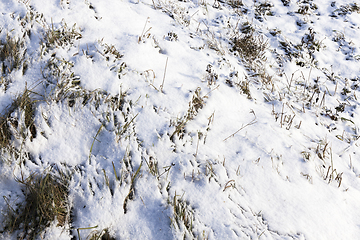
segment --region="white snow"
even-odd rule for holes
[[[29,134],[13,136],[12,144],[22,155],[10,155],[4,147],[0,154],[0,203],[0,222],[4,222],[9,202],[14,206],[23,200],[22,187],[14,178],[58,169],[71,174],[69,185],[69,203],[72,208],[72,219],[64,228],[52,223],[38,239],[64,239],[79,238],[86,239],[92,231],[108,230],[110,235],[116,239],[203,239],[358,239],[360,235],[360,212],[359,109],[360,11],[340,15],[336,9],[356,2],[347,0],[331,1],[308,0],[232,1],[86,0],[32,1],[0,0],[0,39],[4,42],[7,35],[21,39],[26,29],[31,29],[31,37],[26,37],[28,68],[23,76],[22,70],[15,70],[7,77],[12,80],[7,87],[0,81],[0,116],[5,116],[15,98],[27,88],[33,92],[37,137],[31,138]],[[271,78],[271,84],[264,83],[261,76],[253,76],[240,56],[231,51],[234,37],[242,38],[241,28],[247,21],[255,30],[255,36],[261,35],[269,42],[262,68]],[[47,29],[64,29],[65,23],[68,31],[77,31],[82,37],[71,39],[70,43],[42,48],[40,41],[45,41]],[[192,219],[190,230],[180,221],[178,226],[174,210],[174,198],[186,207],[186,215]],[[78,97],[62,97],[57,86],[66,81],[80,80],[79,86],[71,85],[63,94],[79,91]],[[43,13],[43,17],[21,26],[21,20],[29,12]],[[256,16],[256,9],[271,2],[271,15]],[[16,233],[3,233],[0,239],[17,239]],[[55,76],[49,67],[51,62],[57,63],[59,75]],[[301,5],[309,8],[306,14],[296,13]],[[124,56],[104,52],[106,46]],[[22,119],[21,112],[14,111],[10,117]],[[111,97],[124,97],[121,102],[111,103]],[[287,42],[290,54],[281,46],[280,42]],[[314,41],[309,43],[305,39],[313,32]],[[315,44],[319,46],[318,50],[306,50]],[[86,93],[92,96],[84,105]]]

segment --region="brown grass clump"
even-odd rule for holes
[[[4,148],[8,146],[10,142],[11,138],[11,133],[7,122],[5,117],[0,117],[0,148]]]
[[[33,173],[27,178],[16,179],[23,187],[23,193],[25,198],[22,204],[15,210],[9,205],[8,212],[4,223],[4,231],[11,234],[16,232],[18,239],[34,239],[49,226],[56,219],[58,223],[58,226],[64,226],[69,221],[70,215],[68,200],[68,188],[66,179],[56,177],[48,173],[42,175]]]

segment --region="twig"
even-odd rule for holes
[[[320,107],[322,104],[324,107],[325,103],[325,99],[326,91],[324,91],[323,97],[320,103]]]
[[[89,164],[90,162],[91,156],[95,140],[98,140],[95,138],[97,138],[102,129],[103,126],[102,123],[96,134],[93,141],[90,149],[89,158]]]
[[[152,0],[153,5],[155,10],[157,10],[154,0]]]
[[[236,182],[234,181],[236,180],[229,180],[225,185],[224,190],[223,188],[223,192],[228,188],[234,185],[231,184]]]
[[[206,94],[203,96],[205,97],[209,95],[210,93],[219,88],[220,85],[217,85],[217,86]]]
[[[115,179],[118,180],[119,180],[115,167],[113,160],[112,162],[113,170],[115,175]]]
[[[256,121],[256,116],[254,112],[252,109],[251,112],[252,113],[254,114],[254,119],[252,121],[247,124],[243,126],[235,132],[228,137],[223,140],[224,142],[230,138],[230,137],[234,137],[237,133],[246,127],[254,124],[258,121]]]
[[[168,59],[168,58],[167,56],[165,67],[163,79],[162,85],[161,83],[160,87],[160,91],[163,92],[163,88],[166,74]]]
[[[148,17],[145,23],[143,30],[141,34],[141,36],[139,36],[138,41],[139,44],[140,42],[141,41],[144,34],[145,34],[145,30],[147,23],[150,18],[151,17]]]
[[[283,103],[282,108],[281,118],[280,121],[281,127],[282,129],[283,121],[284,109],[284,105]]]
[[[98,227],[98,225],[97,225],[93,227],[79,228],[77,228],[77,231],[79,239],[81,240],[80,233],[79,229],[80,230],[86,230],[93,229]]]
[[[197,145],[196,149],[196,153],[194,155],[195,158],[197,158],[198,151],[200,139],[200,137],[198,137]]]

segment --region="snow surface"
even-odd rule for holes
[[[36,100],[35,124],[38,134],[34,139],[14,140],[13,144],[32,156],[24,163],[12,156],[0,162],[0,196],[6,196],[14,205],[24,198],[15,177],[48,170],[52,167],[71,172],[69,199],[73,213],[73,221],[63,228],[52,225],[38,239],[70,239],[72,235],[78,238],[76,228],[98,227],[79,231],[83,240],[92,232],[107,229],[115,239],[186,239],[358,239],[360,235],[360,186],[359,135],[360,115],[357,84],[360,80],[360,14],[356,12],[340,15],[335,10],[353,1],[285,1],[202,1],[96,0],[74,1],[34,0],[28,1],[0,0],[0,39],[5,40],[6,34],[22,37],[24,28],[19,22],[30,10],[43,14],[42,20],[33,21],[31,37],[27,38],[27,55],[32,62],[23,76],[18,70],[11,73],[12,81],[6,90],[2,85],[0,93],[0,111],[7,111],[15,97],[27,87],[40,94],[50,96],[45,87],[44,72],[48,62],[58,58],[74,64],[63,72],[68,76],[72,73],[80,79],[80,88],[90,92],[103,91],[109,96],[126,93],[121,110],[103,102],[96,108],[94,101],[84,106],[79,98],[71,108],[67,100]],[[231,51],[233,39],[247,21],[253,26],[256,34],[262,35],[269,43],[263,68],[272,78],[272,84],[261,83],[260,77],[253,76],[239,56]],[[45,38],[46,29],[63,27],[65,23],[83,36],[64,46],[50,48],[48,53],[41,54],[40,41]],[[291,59],[280,45],[280,41],[295,45],[301,44],[310,27],[321,48],[312,52],[314,62],[306,49],[302,51],[303,57]],[[175,223],[173,201],[175,195],[186,205],[193,220],[191,232],[183,225]],[[185,134],[180,138],[176,133],[176,123],[185,117],[197,92],[203,101],[203,105],[185,125]],[[118,60],[112,54],[108,62],[104,52],[105,44],[116,48],[123,56]],[[256,5],[272,3],[271,13],[256,17]],[[133,199],[127,200],[133,176],[141,165],[139,175],[135,178]],[[251,98],[238,86],[248,80]],[[308,6],[308,12],[302,14],[296,13],[300,6]],[[150,163],[157,164],[158,174],[151,174]],[[217,75],[216,83],[208,84],[210,73]],[[7,209],[6,201],[0,201],[0,209]],[[14,234],[0,237],[2,239],[16,239]],[[118,131],[128,123],[128,127],[121,136]],[[242,7],[231,7],[231,3],[243,3]],[[334,170],[332,179],[327,174],[328,169]],[[122,63],[127,64],[122,72],[118,73]],[[343,103],[344,111],[335,110]],[[338,41],[334,41],[335,36],[344,36]],[[350,90],[347,94],[341,94],[344,89]],[[301,67],[296,60],[305,62]],[[113,164],[119,178],[115,177]],[[278,34],[271,35],[275,28]]]

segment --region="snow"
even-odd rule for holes
[[[116,239],[213,239],[357,239],[360,233],[360,223],[359,101],[359,95],[360,13],[356,12],[331,17],[334,10],[353,1],[339,0],[332,6],[332,1],[289,1],[289,6],[284,5],[285,0],[257,1],[162,1],[102,0],[80,1],[0,0],[0,40],[5,41],[7,34],[21,39],[26,29],[31,29],[31,37],[26,37],[28,68],[23,76],[21,69],[2,76],[12,79],[7,87],[0,81],[0,109],[4,118],[15,98],[30,88],[36,109],[33,120],[38,134],[34,138],[24,129],[13,136],[11,144],[20,152],[22,157],[10,153],[4,148],[0,154],[0,194],[5,201],[0,201],[0,222],[4,222],[9,203],[14,207],[23,200],[22,185],[15,178],[58,169],[71,175],[69,186],[69,205],[72,209],[72,221],[62,228],[53,222],[38,239],[78,239],[78,231],[82,239],[106,229]],[[231,51],[233,37],[242,37],[240,27],[248,21],[259,35],[263,35],[268,42],[263,68],[271,77],[271,84],[264,83],[261,76],[252,76],[245,61]],[[64,28],[79,33],[81,37],[63,45],[45,47],[47,30]],[[176,199],[186,207],[186,215],[192,219],[190,231],[185,223],[177,222],[173,204]],[[255,6],[271,2],[273,15],[256,16]],[[43,14],[43,18],[21,25],[21,19],[31,11]],[[0,239],[17,239],[16,232],[3,234]],[[305,15],[297,13],[299,6],[311,6]],[[16,110],[9,117],[23,119],[22,110]],[[281,47],[280,40],[289,43],[290,55]],[[306,43],[306,37],[313,30],[314,43]],[[313,51],[305,48],[317,42],[321,48]],[[122,56],[105,52],[106,47],[117,50]],[[64,94],[59,86],[68,80],[69,84]],[[344,38],[334,42],[337,32]],[[115,96],[122,101],[113,103],[111,98]],[[50,63],[55,63],[59,66],[50,70]],[[238,3],[239,8],[231,7],[230,3]],[[71,84],[80,79],[79,87]],[[176,132],[182,121],[182,131]],[[86,105],[85,96],[90,96]],[[278,34],[271,33],[275,28]]]

